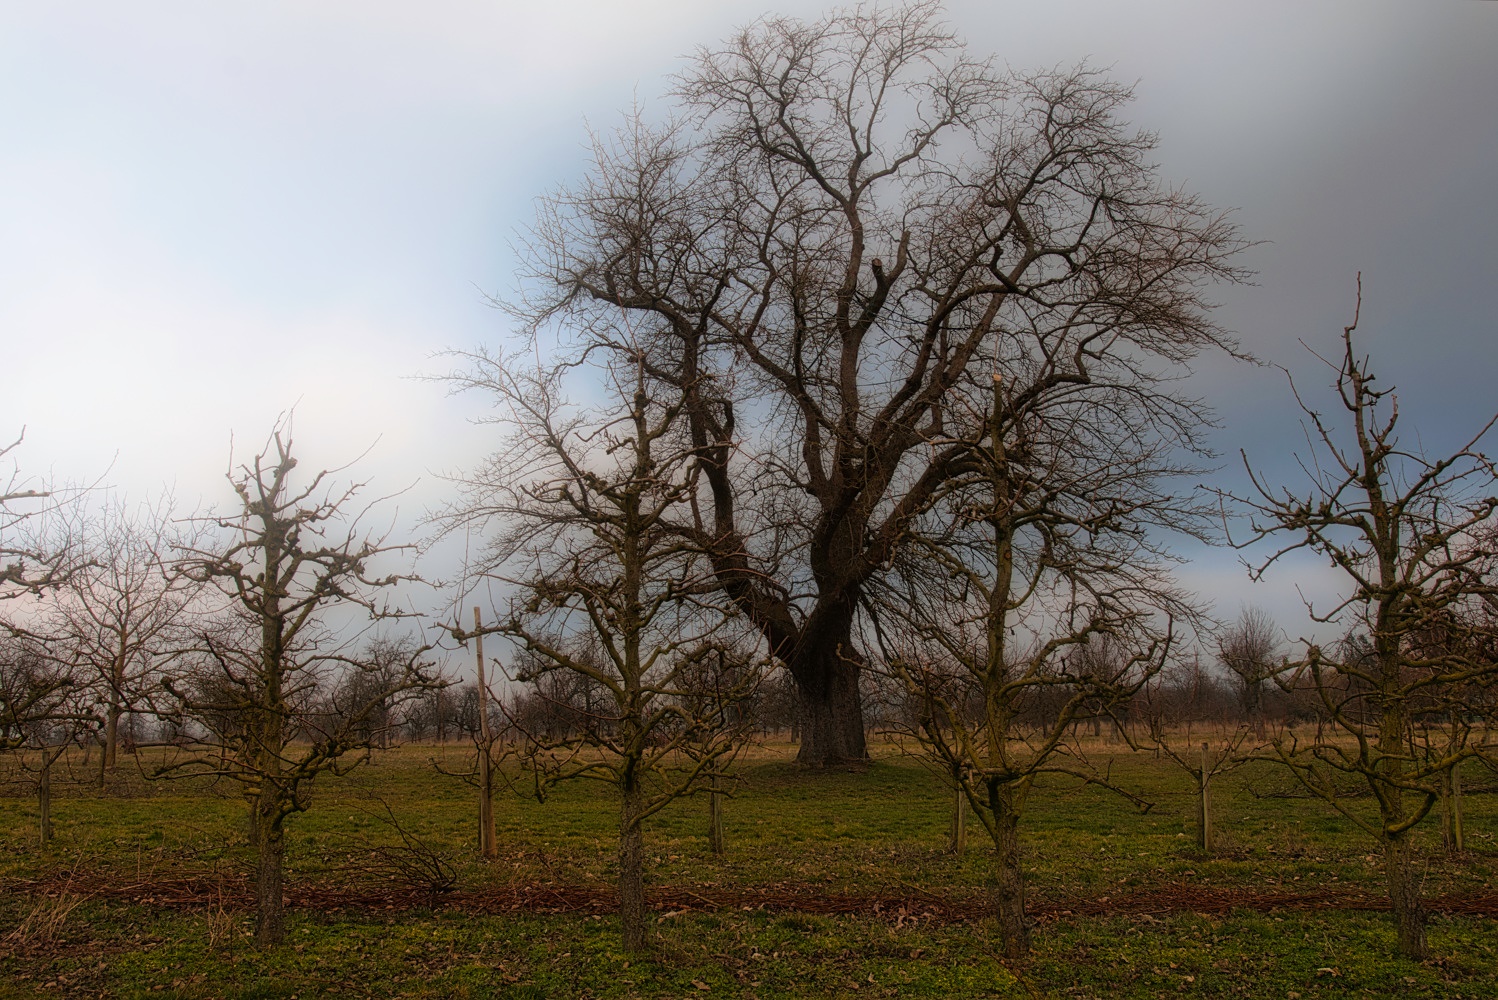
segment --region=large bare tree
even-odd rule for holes
[[[1237,499],[1252,517],[1252,535],[1241,544],[1270,540],[1283,543],[1253,569],[1257,578],[1289,554],[1305,549],[1329,560],[1345,579],[1344,596],[1328,605],[1309,608],[1315,621],[1343,626],[1347,635],[1337,643],[1305,642],[1300,656],[1290,661],[1292,680],[1311,687],[1324,724],[1310,737],[1287,732],[1273,742],[1276,755],[1309,791],[1321,797],[1381,844],[1401,952],[1415,959],[1427,957],[1426,914],[1420,899],[1418,865],[1412,854],[1412,833],[1441,797],[1453,766],[1493,749],[1490,729],[1475,729],[1498,671],[1482,632],[1489,619],[1482,609],[1498,595],[1497,467],[1478,447],[1498,416],[1451,453],[1436,458],[1402,441],[1396,430],[1400,414],[1392,386],[1382,387],[1355,345],[1356,314],[1343,332],[1338,354],[1321,359],[1333,375],[1340,422],[1302,401],[1312,452],[1299,463],[1310,478],[1301,487],[1279,486],[1254,474],[1254,494]],[[1370,793],[1364,798],[1347,794],[1342,778],[1355,779]]]
[[[370,723],[385,714],[397,698],[438,684],[421,655],[427,647],[411,646],[398,664],[357,654],[352,640],[329,617],[341,609],[365,620],[395,617],[389,591],[404,577],[375,570],[377,558],[391,549],[358,529],[359,512],[351,509],[362,486],[333,487],[326,472],[298,478],[289,430],[282,424],[259,454],[228,474],[239,509],[211,520],[214,535],[177,553],[174,570],[219,591],[227,603],[217,621],[198,626],[194,650],[185,659],[196,669],[164,683],[177,702],[176,714],[191,723],[177,756],[157,768],[161,776],[213,775],[241,782],[249,804],[252,840],[257,851],[257,942],[263,947],[279,943],[284,936],[283,881],[286,821],[309,807],[311,784],[321,774],[344,771],[360,762],[376,735]]]
[[[612,140],[599,140],[589,176],[547,198],[526,249],[529,268],[517,310],[533,332],[561,331],[564,355],[586,351],[593,332],[626,321],[651,332],[651,376],[680,394],[701,474],[697,502],[672,528],[710,556],[719,586],[762,634],[796,682],[803,711],[802,762],[830,766],[866,757],[858,679],[866,661],[858,623],[860,601],[966,452],[942,445],[952,391],[979,372],[998,371],[1016,401],[1142,379],[1230,342],[1208,316],[1204,286],[1237,276],[1231,258],[1242,242],[1225,216],[1155,176],[1153,134],[1133,130],[1119,117],[1130,91],[1085,68],[1016,76],[969,55],[929,2],[893,9],[859,7],[810,22],[767,17],[699,56],[677,81],[671,119],[653,127],[636,114]]]
[[[1218,661],[1227,669],[1237,688],[1243,718],[1260,740],[1265,736],[1264,697],[1268,684],[1280,674],[1284,667],[1284,657],[1281,650],[1280,631],[1269,614],[1259,607],[1248,607],[1217,636]]]
[[[115,499],[81,520],[87,564],[60,589],[50,611],[47,629],[52,643],[86,671],[104,711],[100,781],[116,767],[120,722],[127,713],[150,703],[155,672],[175,648],[196,588],[186,577],[168,570],[174,544],[186,541],[172,521],[170,500],[164,499],[156,504],[131,508]]]

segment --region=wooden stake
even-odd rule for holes
[[[1453,826],[1455,847],[1458,852],[1464,851],[1465,847],[1464,827],[1463,822],[1461,781],[1459,773],[1460,761],[1453,766],[1451,774],[1453,806]]]
[[[1461,802],[1461,787],[1458,762],[1451,767],[1446,779],[1443,825],[1447,850],[1451,853],[1461,853],[1464,849],[1464,833]]]
[[[497,844],[493,811],[492,764],[491,756],[492,744],[487,707],[487,695],[480,612],[478,605],[473,607],[477,664],[477,682],[480,742],[478,768],[479,772],[479,836],[481,857],[490,860],[497,858]]]
[[[1209,852],[1213,850],[1213,841],[1210,802],[1210,775],[1208,742],[1202,742],[1201,747],[1201,763],[1199,789],[1200,811],[1199,809],[1200,832],[1199,845],[1203,851]]]
[[[42,761],[38,784],[38,798],[41,842],[46,845],[51,839],[53,834],[51,819],[51,769],[54,758],[44,746],[42,754]]]
[[[724,854],[724,843],[722,817],[721,792],[719,788],[719,774],[714,770],[710,776],[709,807],[709,844],[711,852],[716,855]]]
[[[953,816],[951,852],[960,857],[964,854],[966,843],[966,811],[967,803],[962,775],[960,769],[957,777]]]

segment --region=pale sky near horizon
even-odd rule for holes
[[[483,405],[411,376],[445,369],[437,351],[497,342],[509,326],[485,298],[513,287],[513,237],[531,221],[535,197],[585,170],[588,126],[606,130],[633,102],[664,112],[667,78],[691,52],[765,12],[815,17],[822,3],[486,2],[0,3],[0,437],[26,427],[23,470],[78,482],[101,476],[140,497],[171,481],[186,501],[220,502],[231,433],[241,450],[259,443],[279,413],[296,406],[296,433],[306,465],[339,465],[375,444],[357,470],[384,493],[421,481],[402,501],[409,514],[443,497],[442,472],[474,464],[495,442],[494,431],[470,424]],[[1160,173],[1239,213],[1257,283],[1216,291],[1222,321],[1259,357],[1303,371],[1313,394],[1326,384],[1296,340],[1327,346],[1351,317],[1355,273],[1364,272],[1363,340],[1426,445],[1439,450],[1498,409],[1498,307],[1493,302],[1498,206],[1498,4],[1471,2],[1152,2],[951,0],[946,16],[973,49],[1022,70],[1087,60],[1138,86],[1131,120],[1161,134]],[[1204,363],[1193,387],[1219,410],[1218,450],[1286,470],[1298,431],[1282,374],[1216,359]],[[1296,632],[1296,577],[1314,590],[1326,574],[1314,565],[1250,587],[1231,552],[1192,550],[1180,577],[1231,617],[1242,603],[1260,603]]]

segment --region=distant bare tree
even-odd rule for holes
[[[407,738],[413,740],[435,739],[439,743],[443,742],[453,723],[454,711],[452,692],[446,687],[427,690],[418,697],[404,702],[402,714],[402,726]]]
[[[323,772],[341,773],[360,761],[349,752],[368,747],[375,733],[369,720],[388,710],[393,699],[430,688],[436,681],[419,645],[395,662],[362,658],[326,622],[330,610],[353,607],[376,619],[396,616],[387,596],[402,576],[373,573],[372,562],[392,548],[357,531],[358,513],[349,509],[362,487],[333,488],[325,471],[298,483],[289,430],[282,424],[257,456],[228,474],[240,506],[234,514],[211,519],[217,537],[179,551],[173,568],[193,580],[217,589],[229,602],[216,627],[199,626],[196,649],[197,677],[166,682],[179,714],[197,723],[176,758],[156,769],[159,776],[215,775],[242,782],[250,804],[253,838],[257,851],[257,943],[266,948],[283,939],[283,870],[285,822],[309,807],[310,783]],[[322,696],[330,690],[341,693],[334,712]]]
[[[560,740],[578,736],[596,724],[598,714],[608,698],[602,685],[587,675],[547,671],[543,660],[526,651],[522,651],[511,661],[510,676],[527,678],[516,691],[507,712],[508,719],[523,732],[549,740]]]
[[[49,655],[44,645],[28,637],[14,634],[0,634],[0,750],[16,754],[27,769],[35,769],[41,840],[45,843],[52,837],[51,802],[53,766],[69,747],[96,732],[99,720],[90,709],[86,692],[73,664]],[[35,762],[27,763],[25,757],[34,756]]]
[[[1315,621],[1344,626],[1348,637],[1335,644],[1308,642],[1290,664],[1292,681],[1313,689],[1321,723],[1314,736],[1284,735],[1273,742],[1276,757],[1305,785],[1381,844],[1402,953],[1417,960],[1427,957],[1426,920],[1411,842],[1413,831],[1439,801],[1452,769],[1464,760],[1492,751],[1491,730],[1473,724],[1483,710],[1472,696],[1498,683],[1498,665],[1475,633],[1483,618],[1472,613],[1498,597],[1498,536],[1493,527],[1498,504],[1498,468],[1477,448],[1498,417],[1450,454],[1435,458],[1403,444],[1395,432],[1400,412],[1392,388],[1381,388],[1353,339],[1361,303],[1361,276],[1357,311],[1342,335],[1339,354],[1321,360],[1334,375],[1336,398],[1346,424],[1340,428],[1296,394],[1310,428],[1311,454],[1300,461],[1310,480],[1300,489],[1273,485],[1250,468],[1255,492],[1236,499],[1251,516],[1252,534],[1239,544],[1279,540],[1282,546],[1258,562],[1253,575],[1259,578],[1286,555],[1304,549],[1328,559],[1345,577],[1350,593],[1329,608],[1311,607]],[[1372,795],[1361,799],[1344,795],[1340,777],[1356,778]],[[1425,642],[1434,627],[1446,632],[1443,642]],[[1433,725],[1442,731],[1439,740],[1430,740]]]
[[[384,748],[390,745],[397,727],[396,708],[403,701],[412,700],[402,683],[412,663],[420,662],[425,651],[414,637],[409,635],[380,635],[368,641],[350,657],[360,668],[342,671],[333,687],[326,695],[325,711],[350,733],[362,745]]]
[[[788,733],[793,740],[799,738],[799,714],[798,695],[792,677],[782,669],[773,672],[761,682],[756,703],[756,718],[761,731],[768,733]]]
[[[1188,656],[1180,656],[1168,663],[1134,702],[1143,713],[1150,730],[1183,730],[1185,739],[1190,742],[1194,728],[1200,725],[1221,725],[1234,717],[1234,707],[1238,701],[1237,694],[1219,675],[1204,666],[1199,652]]]
[[[1266,687],[1285,668],[1278,628],[1266,612],[1255,606],[1243,610],[1237,620],[1226,628],[1217,638],[1218,660],[1229,671],[1237,686],[1243,717],[1259,740],[1265,737],[1264,698]]]
[[[182,644],[175,641],[187,623],[187,612],[198,589],[187,577],[167,571],[173,545],[189,542],[172,523],[170,500],[132,510],[117,501],[107,502],[102,510],[80,520],[88,566],[72,576],[51,606],[47,631],[52,642],[91,675],[91,685],[104,709],[103,745],[99,782],[116,767],[120,718],[151,699],[153,677],[164,658]]]
[[[508,671],[509,676],[528,678],[524,683],[516,687],[506,713],[508,719],[526,733],[544,736],[547,740],[565,739],[583,732],[590,726],[607,697],[602,685],[588,675],[545,670],[545,661],[527,650],[521,650],[512,658]]]

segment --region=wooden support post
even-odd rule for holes
[[[1461,800],[1461,787],[1458,763],[1452,766],[1445,778],[1443,800],[1443,837],[1448,853],[1461,853],[1465,848]]]
[[[45,844],[51,840],[53,832],[51,820],[51,769],[55,757],[43,746],[41,769],[38,782],[39,821],[41,842]]]
[[[724,853],[724,844],[722,814],[722,794],[719,788],[719,774],[715,769],[710,776],[709,807],[709,843],[711,854],[720,855]]]
[[[1199,845],[1203,851],[1209,852],[1213,850],[1212,819],[1210,805],[1210,780],[1211,776],[1208,743],[1204,741],[1201,745],[1201,763],[1199,781],[1199,816],[1200,830]]]
[[[1453,813],[1453,829],[1455,849],[1460,852],[1465,850],[1465,842],[1462,809],[1462,798],[1461,781],[1459,772],[1460,762],[1452,766],[1451,774]]]
[[[495,859],[498,854],[493,809],[492,766],[492,738],[489,725],[487,691],[480,610],[477,605],[473,609],[475,633],[480,746],[478,755],[479,785],[479,836],[481,857],[487,860]]]
[[[960,857],[964,854],[966,843],[966,820],[967,798],[965,791],[963,768],[959,767],[956,771],[955,778],[955,796],[953,808],[952,829],[952,835],[950,849],[952,853]]]

